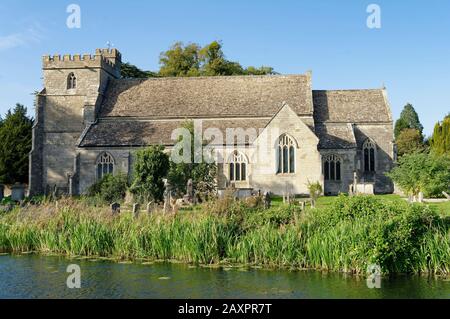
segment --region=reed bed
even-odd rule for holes
[[[412,205],[402,202],[386,202],[375,197],[342,197],[326,208],[303,211],[291,206],[282,206],[266,210],[231,201],[218,200],[188,212],[181,212],[176,215],[167,215],[157,212],[150,214],[143,213],[136,219],[128,212],[113,216],[107,207],[94,207],[83,201],[67,199],[52,203],[15,209],[11,212],[0,214],[0,252],[15,253],[26,252],[49,253],[73,256],[106,257],[122,260],[146,259],[153,260],[173,260],[196,264],[238,264],[301,269],[305,268],[356,273],[364,273],[370,264],[380,264],[384,273],[430,273],[444,275],[450,274],[450,230],[448,218],[440,217],[427,205]]]

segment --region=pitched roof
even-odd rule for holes
[[[89,128],[81,138],[79,145],[81,147],[115,147],[146,146],[156,144],[162,144],[167,146],[174,145],[176,141],[171,139],[173,131],[178,128],[182,128],[185,120],[157,120],[149,121],[131,120],[116,119],[112,120],[101,120],[89,127]],[[269,119],[215,119],[211,120],[202,120],[202,128],[203,132],[209,128],[217,128],[223,135],[224,142],[226,142],[226,129],[236,129],[241,128],[245,130],[251,127],[255,129],[254,135],[245,136],[245,144],[252,143],[261,129],[265,127]]]
[[[146,117],[150,118],[219,117],[248,116],[256,117],[271,116],[278,110],[282,102],[287,102],[298,115],[312,115],[313,111],[310,74],[306,75],[246,76],[172,78],[126,79],[111,80],[105,94],[100,113],[100,117]]]
[[[375,89],[373,90],[342,90],[328,91],[313,91],[314,117],[316,122],[366,123],[371,122],[392,122],[392,117],[384,89]]]
[[[319,146],[320,149],[345,149],[354,148],[357,146],[354,132],[352,124],[333,124],[320,124],[316,125],[316,133],[320,139]]]

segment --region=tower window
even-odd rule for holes
[[[324,176],[325,180],[330,181],[340,181],[341,179],[341,167],[342,159],[339,157],[335,155],[330,155],[325,158],[323,165]]]
[[[376,146],[374,142],[373,142],[369,139],[367,139],[363,145],[364,168],[365,173],[366,172],[375,172],[375,154]]]
[[[229,163],[229,177],[230,181],[246,181],[247,177],[247,162],[245,157],[242,153],[235,151],[231,156]]]
[[[287,135],[284,135],[279,138],[278,149],[278,158],[277,162],[278,164],[277,170],[277,174],[282,174],[295,173],[295,144],[294,140]]]
[[[67,89],[75,89],[77,85],[77,81],[76,77],[74,73],[70,73],[67,80]]]
[[[101,154],[97,160],[96,167],[97,165],[97,180],[101,180],[104,177],[109,174],[113,174],[114,172],[114,161],[113,157],[109,154],[105,152]]]

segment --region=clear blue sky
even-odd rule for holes
[[[268,65],[285,74],[303,73],[312,69],[314,89],[342,89],[387,87],[395,119],[407,102],[412,103],[418,112],[427,134],[431,134],[434,124],[450,111],[450,0],[411,1],[337,1],[326,0],[296,1],[194,1],[135,1],[97,0],[45,1],[1,0],[0,5],[0,114],[3,114],[17,102],[25,104],[33,115],[33,99],[31,92],[42,89],[41,56],[45,54],[93,53],[96,47],[105,47],[108,40],[122,52],[124,59],[144,69],[158,70],[158,55],[176,41],[204,43],[222,39],[227,59],[239,61],[242,65]],[[381,6],[381,29],[369,29],[366,24],[367,15],[366,8],[371,2]],[[66,8],[71,2],[81,6],[81,29],[68,29]]]

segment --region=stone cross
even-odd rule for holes
[[[136,202],[133,206],[133,216],[134,218],[138,218],[140,211],[140,205],[137,203]]]
[[[110,205],[111,209],[111,213],[114,214],[120,214],[120,204],[118,203],[114,203]]]

